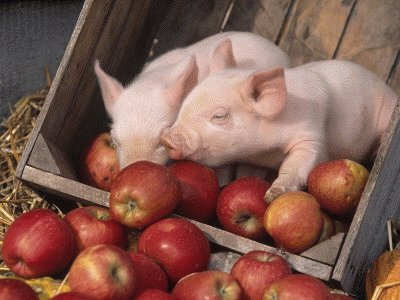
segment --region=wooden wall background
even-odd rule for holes
[[[400,93],[400,69],[399,65],[400,33],[400,0],[220,0],[216,1],[208,0],[200,0],[184,1],[174,0],[157,36],[158,42],[153,48],[155,56],[177,46],[184,46],[219,31],[239,30],[255,32],[273,41],[289,54],[295,66],[312,61],[326,59],[341,59],[350,60],[360,64],[374,72]]]

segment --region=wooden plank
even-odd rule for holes
[[[386,222],[392,215],[395,219],[400,213],[400,204],[398,200],[400,197],[400,161],[400,104],[398,101],[383,142],[380,148],[355,215],[351,224],[332,276],[333,279],[339,281],[346,292],[360,293],[362,287],[363,277],[368,267],[384,250],[387,246]]]
[[[86,141],[97,132],[106,130],[109,121],[105,113],[104,106],[100,97],[96,98],[93,97],[98,88],[93,70],[93,65],[95,58],[100,58],[105,65],[112,69],[117,68],[121,63],[125,63],[128,58],[121,56],[127,49],[131,49],[131,53],[135,53],[135,47],[147,53],[145,46],[140,44],[142,29],[146,27],[147,22],[157,22],[148,18],[153,1],[133,1],[115,0],[108,16],[103,16],[104,25],[93,28],[91,24],[96,22],[97,10],[92,7],[92,14],[88,16],[85,29],[81,31],[79,43],[73,50],[73,54],[66,67],[62,85],[58,86],[57,106],[68,112],[62,115],[55,109],[48,112],[48,119],[43,128],[43,134],[50,137],[54,141],[72,157],[77,154],[81,141]],[[144,64],[144,62],[136,61],[132,66]],[[64,124],[58,128],[55,124]]]
[[[388,84],[393,88],[398,95],[400,95],[400,54],[400,50],[397,55],[397,58],[393,66],[392,71],[390,75],[388,80]]]
[[[27,163],[28,164],[33,167],[57,175],[61,175],[61,172],[56,162],[53,157],[47,144],[42,134],[39,133],[37,138],[33,147]]]
[[[304,257],[286,252],[284,253],[274,247],[269,246],[228,232],[218,228],[196,221],[188,219],[191,222],[200,228],[206,235],[208,239],[212,242],[243,254],[253,250],[261,250],[283,256],[288,261],[292,268],[300,272],[311,275],[326,281],[329,281],[331,277],[332,267],[328,265],[308,259]]]
[[[340,252],[342,244],[344,240],[345,234],[343,233],[339,233],[326,240],[312,247],[301,253],[301,256],[307,257],[320,262],[330,265],[335,265],[336,260]]]
[[[21,180],[25,181],[39,189],[54,195],[83,203],[83,204],[96,205],[107,207],[109,206],[108,202],[109,193],[101,190],[81,183],[74,180],[72,180],[37,169],[27,165],[24,169],[21,178]]]
[[[291,4],[294,0],[238,0],[234,2],[231,14],[223,31],[250,31],[258,34],[272,41],[276,42]]]
[[[225,15],[232,0],[193,0],[189,1],[173,0],[168,14],[161,25],[159,31],[156,35],[157,43],[153,45],[152,54],[154,57],[164,53],[169,50],[179,47],[183,47],[193,43],[206,37],[219,32],[224,19]]]
[[[326,59],[330,59],[333,57],[340,40],[349,15],[356,0],[337,1],[302,0],[303,1],[296,1],[289,15],[288,21],[286,25],[278,45],[287,52],[294,65],[300,65],[312,61]]]
[[[59,69],[54,78],[48,94],[42,108],[40,113],[36,121],[36,125],[31,132],[23,153],[18,164],[16,171],[16,177],[21,178],[25,166],[33,148],[38,135],[41,128],[58,87],[60,84],[61,79],[63,75],[63,70],[68,63],[71,55],[72,50],[75,46],[77,42],[79,34],[91,9],[94,0],[85,0],[83,7],[78,19],[70,40],[66,51],[60,64]],[[106,14],[108,10],[108,6],[102,6],[102,11]]]
[[[356,3],[336,55],[336,58],[350,60],[359,64],[374,72],[384,80],[387,80],[391,69],[396,59],[400,46],[400,1],[396,0],[364,0]]]

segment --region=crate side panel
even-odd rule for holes
[[[363,66],[375,73],[384,80],[387,80],[391,69],[396,59],[400,46],[400,1],[396,0],[369,0],[367,1],[358,1],[355,6],[339,47],[336,54],[336,58],[341,59],[350,60]]]
[[[35,144],[36,140],[44,122],[48,116],[48,110],[54,110],[54,106],[53,102],[55,94],[58,92],[58,88],[63,77],[66,66],[70,59],[73,50],[78,40],[78,38],[87,18],[91,11],[94,0],[86,0],[84,4],[65,52],[51,86],[35,125],[25,146],[24,151],[18,164],[16,172],[16,177],[20,179],[25,166],[32,150]],[[110,4],[108,3],[102,3],[107,4],[97,8],[106,14],[108,11]],[[59,109],[56,113],[63,115],[67,112]],[[53,126],[62,126],[62,124],[56,124]]]
[[[66,151],[68,156],[75,157],[81,147],[81,143],[88,140],[95,134],[108,129],[109,120],[106,115],[103,103],[97,89],[97,84],[93,69],[93,63],[96,57],[102,58],[106,65],[111,64],[119,65],[126,59],[118,53],[133,44],[146,52],[140,43],[141,31],[147,23],[155,20],[148,20],[147,16],[151,7],[151,1],[115,1],[110,14],[106,18],[104,29],[100,32],[98,37],[93,38],[93,33],[88,30],[82,34],[80,42],[67,66],[65,82],[73,81],[75,83],[69,87],[69,93],[73,94],[68,103],[61,106],[69,112],[61,119],[49,118],[47,134],[49,134],[52,140],[58,144],[60,149]],[[61,122],[64,126],[59,130],[54,130],[53,124],[57,122]],[[60,93],[59,97],[63,98],[63,93],[67,92],[65,87]],[[136,61],[135,64],[143,64],[143,62]],[[127,20],[135,23],[127,24]]]
[[[279,42],[279,46],[288,53],[293,62],[293,65],[300,65],[312,61],[326,59],[331,59],[334,55],[340,40],[355,1],[356,0],[342,1],[329,1],[306,0],[302,1],[296,1],[289,15],[287,24],[286,24]]]
[[[235,1],[231,13],[224,29],[224,31],[250,31],[258,34],[272,41],[276,42],[278,38],[286,18],[288,11],[294,0],[242,0],[240,1]]]
[[[339,281],[345,291],[350,292],[359,293],[363,282],[363,277],[368,267],[379,255],[387,246],[386,220],[390,217],[399,215],[400,207],[398,200],[400,196],[400,126],[399,122],[400,116],[400,103],[398,103],[394,112],[383,143],[380,148],[379,152],[359,204],[343,246],[337,263],[333,273],[333,279]]]

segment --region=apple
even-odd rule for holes
[[[129,250],[128,252],[131,258],[136,271],[137,283],[137,287],[134,295],[138,295],[145,290],[150,289],[156,289],[164,291],[167,291],[169,287],[167,274],[165,272],[158,263],[151,258],[146,255],[142,253],[135,253]]]
[[[215,209],[219,193],[219,185],[217,176],[215,170],[191,161],[177,161],[170,164],[169,168],[176,178],[179,180],[181,189],[182,197],[175,211],[180,215],[202,222],[206,222],[212,218],[215,213]]]
[[[326,214],[327,213],[322,212],[324,223],[322,231],[320,236],[317,242],[318,243],[322,242],[328,239],[334,235],[336,231],[335,220],[334,222],[333,218]]]
[[[331,300],[332,298],[329,288],[321,281],[318,279],[309,275],[303,274],[293,274],[285,277],[274,282],[265,289],[264,294],[262,299],[265,300],[285,299],[308,300]]]
[[[290,266],[284,258],[278,255],[264,251],[258,250],[253,250],[240,257],[233,265],[230,273],[234,277],[241,287],[243,291],[244,299],[262,299],[263,292],[267,286],[273,282],[286,276],[292,273]]]
[[[95,206],[87,206],[74,209],[70,211],[66,214],[64,219],[71,227],[75,237],[78,252],[82,251],[85,248],[98,244],[112,244],[121,247],[125,247],[127,243],[127,234],[124,226],[112,219],[110,215],[109,209]]]
[[[68,284],[73,292],[79,293],[95,299],[108,299],[119,300],[130,299],[134,293],[137,286],[136,272],[132,261],[128,253],[123,249],[113,245],[101,244],[88,247],[81,252],[74,261],[70,269],[68,279]]]
[[[369,176],[369,172],[365,167],[358,163],[347,159],[341,159],[323,162],[312,169],[308,176],[307,183],[308,192],[314,196],[319,202],[323,210],[337,217],[350,217],[354,214]]]
[[[146,227],[155,222],[165,217],[173,212],[181,198],[181,195],[179,182],[168,168],[160,164],[148,161],[137,161],[125,167],[114,180],[110,189],[109,204],[112,218],[128,227],[139,229]]]
[[[260,241],[265,240],[267,236],[263,224],[263,217],[268,204],[264,200],[263,198],[267,190],[271,186],[268,182],[260,178],[253,176],[243,177],[232,182],[223,188],[219,196],[216,208],[218,219],[223,229],[232,233],[251,239]]]
[[[302,191],[288,192],[281,195],[269,204],[265,212],[263,221],[266,232],[273,238],[276,245],[290,252],[298,254],[309,248],[315,244],[321,235],[324,223],[322,212],[318,201],[311,195]]]
[[[91,300],[94,298],[90,298],[82,294],[81,294],[74,292],[66,292],[59,294],[51,298],[51,300]]]
[[[111,135],[106,131],[95,136],[83,150],[80,154],[79,161],[78,172],[81,179],[84,183],[106,191],[110,190],[111,183],[119,172],[120,169],[116,150],[111,140]]]
[[[2,257],[6,265],[18,276],[25,278],[32,278],[55,275],[59,272],[64,270],[70,265],[75,254],[75,241],[73,233],[69,225],[54,212],[48,209],[35,209],[22,214],[16,218],[14,222],[10,225],[5,235],[2,248]]]
[[[139,238],[138,245],[138,252],[143,253],[149,256],[159,263],[166,272],[171,284],[175,284],[181,278],[191,273],[196,272],[203,271],[207,269],[211,254],[209,241],[200,229],[186,219],[176,218],[166,218],[151,225],[145,229]]]
[[[5,300],[39,300],[38,296],[35,292],[28,284],[21,280],[17,279],[5,278],[0,278],[0,299]]]
[[[134,300],[177,300],[173,296],[165,291],[156,289],[147,289],[143,291],[134,298]]]
[[[228,273],[217,270],[209,270],[190,274],[181,279],[175,286],[172,291],[172,296],[180,300],[198,300],[202,299],[225,300],[236,300],[242,299],[242,291],[237,281]]]

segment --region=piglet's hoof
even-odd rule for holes
[[[264,197],[264,199],[268,204],[272,202],[274,200],[284,192],[282,189],[278,188],[273,188],[273,187],[268,190],[267,191]]]

